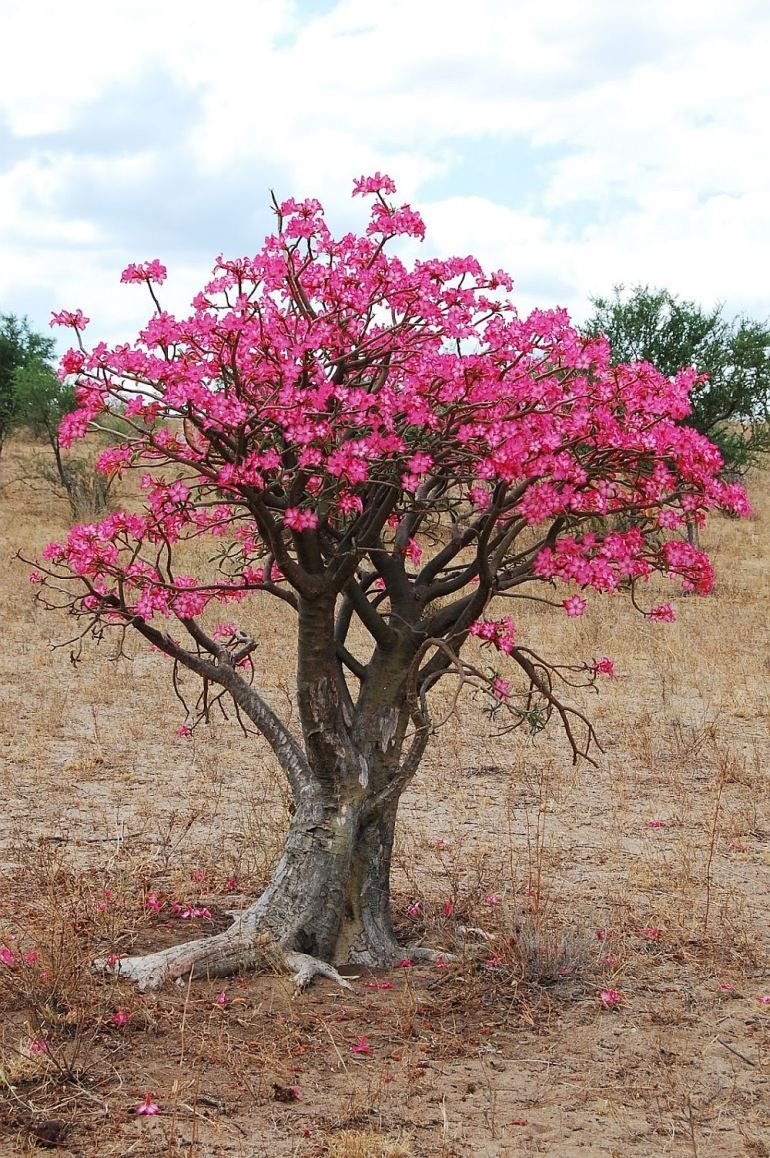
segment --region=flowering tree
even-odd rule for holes
[[[719,452],[682,420],[693,373],[666,378],[647,365],[612,366],[606,340],[579,337],[562,310],[519,317],[509,300],[510,280],[504,273],[485,275],[473,257],[418,261],[410,269],[391,252],[394,239],[425,235],[418,213],[392,204],[393,182],[379,175],[355,182],[354,193],[373,197],[366,233],[333,238],[317,200],[276,204],[277,228],[257,257],[217,261],[213,277],[182,321],[164,312],[156,295],[166,273],[158,261],[128,267],[122,280],[146,284],[156,310],[134,344],[84,349],[82,312],[55,314],[54,321],[74,327],[79,344],[62,358],[62,375],[76,375],[78,407],[61,425],[64,442],[83,436],[107,411],[121,414],[127,434],[99,460],[108,475],[140,468],[143,509],[74,528],[66,542],[50,544],[32,577],[46,606],[65,607],[85,632],[138,634],[208,688],[184,728],[196,727],[214,688],[268,741],[287,777],[295,805],[284,849],[267,889],[222,934],[108,966],[148,988],[183,973],[222,975],[272,952],[296,970],[301,983],[342,960],[388,966],[404,955],[390,924],[389,877],[397,808],[430,740],[435,687],[446,679],[479,687],[508,724],[540,728],[553,713],[561,720],[574,756],[587,756],[595,738],[588,720],[560,696],[560,683],[588,683],[613,672],[610,659],[559,666],[521,642],[501,600],[534,597],[573,617],[584,613],[584,593],[630,590],[636,605],[653,620],[674,617],[668,603],[643,611],[639,591],[654,572],[680,579],[686,590],[706,595],[713,584],[708,557],[682,539],[683,527],[715,506],[746,513],[744,492],[719,480]],[[254,600],[281,600],[297,616],[296,699],[300,727],[291,729],[259,682],[270,662],[248,624]],[[184,573],[191,542],[213,538],[216,554],[205,574]],[[217,610],[231,606],[227,623],[217,623]],[[484,667],[479,642],[495,662]]]

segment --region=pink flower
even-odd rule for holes
[[[84,315],[82,310],[78,309],[74,311],[68,311],[64,310],[58,313],[52,311],[52,316],[50,326],[60,326],[71,327],[80,330],[84,330],[91,320]]]
[[[15,965],[16,959],[12,950],[6,946],[2,946],[0,949],[0,964],[10,967]]]
[[[447,960],[440,954],[435,958],[434,967],[437,969],[445,969],[449,968]]]
[[[402,958],[398,963],[401,968],[407,969],[412,968],[414,963],[411,959],[407,958]]]
[[[495,955],[487,960],[483,963],[485,969],[498,969],[504,962],[503,956]]]
[[[160,1113],[159,1106],[152,1101],[149,1092],[145,1096],[144,1101],[135,1107],[135,1113],[138,1115],[154,1116]]]
[[[599,942],[603,942],[606,938],[606,931],[600,928],[596,930],[596,937]]]
[[[289,508],[284,512],[283,521],[285,526],[297,533],[316,528],[318,524],[318,516],[314,511],[293,507],[295,508]]]
[[[156,893],[150,892],[145,899],[144,906],[147,909],[157,913],[163,909],[165,902],[157,897]]]
[[[450,897],[444,902],[442,911],[445,918],[450,918],[454,915],[455,909],[454,902]]]
[[[664,827],[664,823],[661,819],[655,818],[646,820],[646,826],[653,829],[658,829]]]
[[[643,930],[643,935],[650,940],[659,940],[662,936],[662,932],[660,928],[654,927],[648,927]]]
[[[363,176],[354,181],[353,188],[353,196],[371,193],[384,193],[393,194],[397,191],[395,184],[389,176],[384,175],[377,171],[374,175],[369,177]]]
[[[720,991],[725,992],[735,992],[735,986],[728,982],[721,982],[718,987]]]
[[[217,996],[215,1000],[218,1005],[223,1007],[228,1004],[229,1000],[227,993],[223,989]]]
[[[224,887],[226,892],[232,892],[238,890],[240,886],[238,881],[236,877],[233,876],[228,878],[226,882]]]
[[[586,600],[576,594],[562,601],[562,605],[564,608],[568,617],[581,617],[585,612],[587,605]]]
[[[613,987],[601,990],[599,996],[602,1003],[607,1007],[614,1007],[620,1004],[622,1000],[622,993],[616,988]]]
[[[485,895],[483,899],[484,903],[491,906],[496,906],[500,905],[501,901],[500,896],[494,893],[490,893]]]
[[[122,1009],[117,1009],[110,1019],[110,1022],[117,1027],[120,1028],[126,1025],[130,1019],[130,1014],[126,1011]]]
[[[389,990],[393,989],[393,982],[387,981],[369,980],[371,981],[366,982],[366,987],[370,989],[379,990]]]
[[[602,963],[609,967],[613,967],[619,965],[619,958],[612,954],[608,954],[602,958]]]
[[[350,1048],[351,1052],[360,1055],[368,1055],[372,1053],[372,1050],[367,1037],[365,1035],[361,1035],[357,1041]]]
[[[22,953],[22,959],[24,964],[30,967],[34,966],[39,961],[39,952],[32,950]]]
[[[189,725],[183,724],[176,731],[176,736],[179,738],[189,738],[192,734],[192,730]]]
[[[167,276],[167,270],[158,259],[139,264],[131,263],[121,273],[121,283],[144,282],[153,282],[161,285]]]
[[[761,995],[756,998],[758,1002],[764,1005],[770,1005],[770,994],[764,994],[766,995]]]
[[[654,622],[674,622],[676,618],[676,613],[670,603],[665,603],[652,608],[647,614],[647,618]]]
[[[50,1054],[50,1047],[48,1042],[45,1039],[40,1038],[29,1041],[28,1050],[30,1055]]]
[[[414,918],[418,918],[422,915],[423,909],[422,902],[418,900],[408,907],[407,914]]]
[[[614,679],[614,663],[610,658],[606,656],[594,664],[592,670],[595,675],[605,675],[610,679]]]
[[[205,870],[199,868],[195,870],[191,873],[191,880],[197,883],[199,883],[205,880]]]

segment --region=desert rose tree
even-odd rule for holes
[[[74,327],[78,345],[63,357],[61,374],[76,378],[78,407],[61,426],[65,443],[82,436],[108,412],[119,413],[129,433],[100,457],[107,474],[140,470],[143,509],[73,529],[66,542],[50,544],[32,577],[45,606],[64,608],[79,621],[78,634],[133,633],[200,678],[207,691],[183,727],[194,727],[215,691],[266,739],[287,776],[294,807],[284,849],[267,889],[224,932],[156,953],[105,964],[147,988],[182,975],[223,975],[273,955],[295,970],[301,983],[343,961],[386,967],[404,956],[391,924],[389,886],[397,808],[432,735],[431,701],[441,681],[477,685],[505,723],[537,729],[552,715],[561,720],[575,758],[587,755],[595,739],[588,720],[561,697],[559,681],[588,683],[613,671],[609,657],[564,665],[534,653],[518,636],[505,599],[540,598],[562,615],[582,615],[586,594],[629,589],[638,608],[652,619],[672,618],[671,606],[644,604],[643,583],[658,572],[705,596],[713,583],[708,557],[684,541],[685,526],[716,506],[746,513],[742,489],[719,480],[719,452],[682,420],[694,373],[668,379],[647,365],[613,366],[606,340],[580,337],[561,309],[520,318],[509,299],[511,281],[504,273],[485,274],[473,257],[405,263],[392,253],[400,238],[423,238],[424,222],[410,207],[392,204],[393,182],[381,175],[356,181],[353,192],[373,198],[365,233],[333,237],[317,200],[276,204],[277,229],[254,258],[217,261],[213,276],[183,320],[164,312],[156,293],[167,272],[157,260],[127,268],[121,280],[147,286],[155,312],[134,344],[85,350],[81,310],[54,315],[54,322]],[[272,658],[249,627],[252,607],[279,599],[296,615],[296,729],[290,728],[261,682]],[[213,540],[209,572],[186,574],[190,542]]]

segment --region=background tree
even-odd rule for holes
[[[62,486],[67,489],[68,477],[62,454],[59,428],[64,415],[75,409],[75,398],[74,387],[68,379],[61,381],[50,365],[40,358],[32,358],[15,370],[12,395],[13,409],[13,425],[27,428],[35,438],[44,439],[50,447],[54,458],[57,477]]]
[[[61,441],[68,442],[117,409],[129,432],[100,458],[107,474],[138,467],[143,506],[72,530],[66,542],[50,544],[32,577],[43,604],[70,612],[80,635],[137,634],[202,682],[184,729],[196,728],[216,703],[230,702],[242,722],[266,738],[286,774],[294,807],[282,855],[264,892],[223,933],[142,957],[106,958],[103,964],[149,988],[181,974],[221,975],[267,956],[295,968],[300,984],[341,960],[388,966],[403,956],[390,919],[390,869],[398,803],[418,767],[433,729],[431,707],[443,682],[480,689],[508,727],[541,728],[552,714],[560,720],[575,758],[589,755],[595,736],[587,717],[561,697],[560,684],[590,684],[613,671],[609,657],[570,663],[535,653],[507,613],[521,597],[536,599],[571,617],[585,612],[583,592],[629,591],[641,611],[645,582],[655,573],[679,577],[686,590],[707,595],[713,580],[708,558],[681,538],[684,527],[716,505],[746,512],[743,490],[718,478],[719,454],[697,431],[682,424],[692,372],[669,379],[648,365],[611,366],[607,341],[579,337],[562,310],[519,317],[507,296],[512,284],[504,273],[485,275],[473,257],[423,261],[407,267],[389,251],[395,238],[424,236],[423,221],[410,207],[390,204],[393,182],[379,175],[356,182],[354,192],[374,197],[366,233],[334,238],[316,200],[276,204],[277,230],[255,257],[219,262],[186,319],[164,313],[155,292],[166,272],[158,261],[127,267],[122,280],[147,284],[156,311],[134,344],[85,350],[81,310],[54,315],[79,338],[61,368],[78,376],[78,409],[62,421]],[[280,600],[296,617],[296,725],[260,684],[272,660],[249,624],[253,600]],[[668,603],[644,611],[652,620],[674,618]],[[632,512],[631,530],[613,530],[616,515]]]
[[[20,319],[11,314],[0,314],[0,451],[16,417],[16,407],[15,386],[17,374],[33,366],[49,368],[55,352],[55,342],[50,338],[41,335],[32,330],[26,318]]]
[[[692,411],[683,420],[720,447],[726,470],[739,477],[770,448],[770,327],[745,317],[726,320],[721,306],[709,311],[662,290],[639,285],[629,292],[617,286],[611,298],[593,297],[594,313],[582,330],[587,335],[605,334],[610,343],[614,363],[648,361],[669,377],[692,365],[704,378],[693,386],[690,397]]]
[[[95,470],[93,456],[79,457],[64,454],[59,429],[63,418],[75,409],[75,390],[70,376],[60,377],[42,356],[32,355],[13,372],[11,428],[25,428],[37,439],[44,440],[52,451],[53,465],[42,461],[35,463],[35,474],[68,500],[73,519],[92,518],[104,513],[108,506],[111,478]]]

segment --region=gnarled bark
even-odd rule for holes
[[[399,791],[396,791],[398,766],[391,767],[394,789],[390,795],[377,795],[385,770],[380,766],[368,792],[361,792],[359,782],[348,782],[348,792],[323,793],[317,783],[308,785],[291,822],[285,846],[268,888],[221,933],[147,955],[122,958],[110,966],[105,959],[95,962],[95,968],[112,971],[136,982],[141,990],[155,989],[167,981],[190,975],[194,978],[226,976],[249,968],[294,972],[297,988],[303,988],[317,973],[347,985],[334,966],[348,962],[375,967],[393,966],[404,954],[393,931],[390,910],[390,874]],[[366,756],[359,753],[359,762],[368,763]]]

